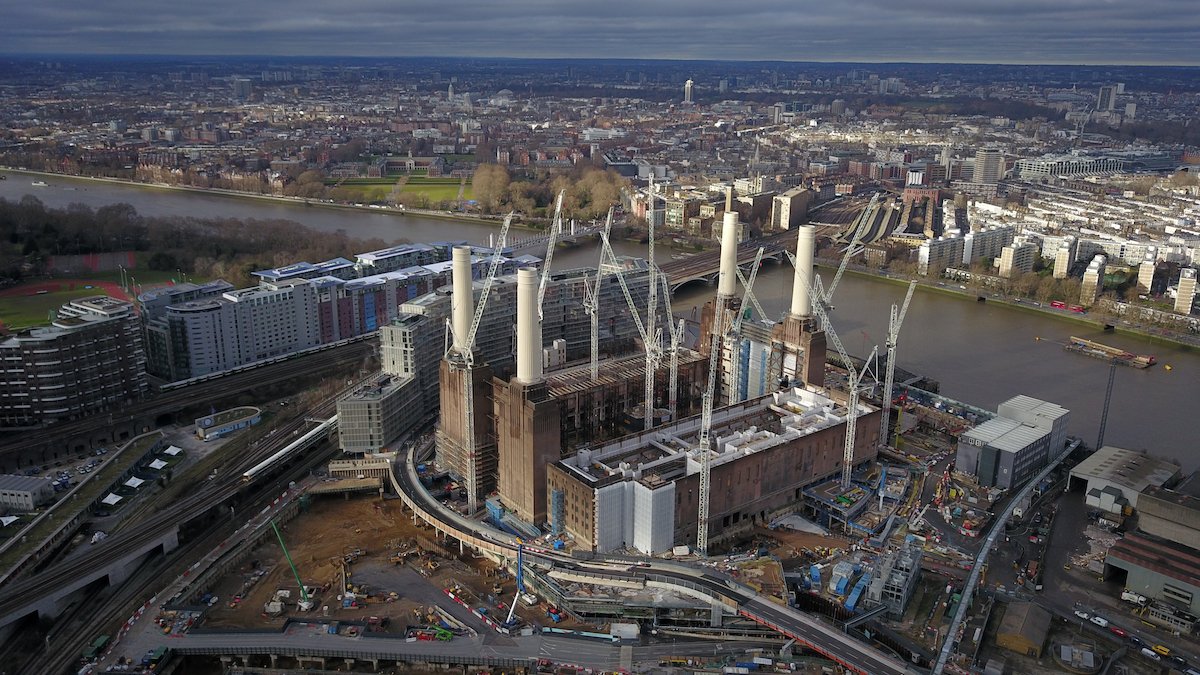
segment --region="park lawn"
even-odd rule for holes
[[[393,185],[397,180],[393,178],[378,178],[373,177],[369,178],[332,179],[324,181],[327,186],[344,186],[381,185]]]
[[[385,185],[341,185],[340,189],[348,190],[358,195],[358,200],[362,202],[386,201],[391,192],[394,183],[389,183]]]
[[[459,190],[459,184],[447,185],[414,185],[410,183],[405,185],[402,189],[402,193],[407,194],[424,194],[432,202],[451,201],[457,199]],[[463,199],[474,199],[469,185],[464,192]]]
[[[18,330],[34,326],[49,324],[49,312],[57,309],[68,301],[79,298],[106,294],[103,288],[84,289],[80,287],[73,290],[65,290],[37,295],[19,295],[0,298],[0,320],[8,330]]]
[[[450,184],[457,185],[461,183],[462,178],[446,177],[413,177],[406,181],[410,184],[426,184],[433,185]]]

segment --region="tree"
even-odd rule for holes
[[[484,213],[492,213],[500,209],[506,196],[510,182],[510,177],[506,168],[495,164],[483,164],[475,169],[472,181],[472,189]]]

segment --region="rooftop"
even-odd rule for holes
[[[0,476],[0,490],[27,491],[32,491],[47,487],[51,484],[51,479],[46,477],[17,475],[13,474],[4,474]]]
[[[1019,452],[1044,436],[1048,432],[1001,416],[987,421],[963,433],[962,438],[970,439],[1005,452]]]
[[[1070,471],[1072,476],[1088,479],[1105,480],[1140,493],[1150,486],[1162,486],[1180,473],[1180,467],[1174,463],[1149,456],[1143,453],[1105,445]]]
[[[712,419],[712,453],[709,466],[716,466],[790,442],[816,432],[845,422],[847,414],[845,405],[835,401],[820,388],[794,388],[713,410]],[[677,422],[627,436],[597,448],[585,448],[560,463],[568,472],[589,483],[610,482],[628,477],[652,487],[679,476],[699,471],[698,438],[701,416],[694,416]],[[864,404],[860,404],[860,415],[875,410]]]

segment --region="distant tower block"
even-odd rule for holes
[[[688,104],[694,104],[694,84],[693,80],[689,79],[685,82],[684,91],[684,96],[683,103]]]

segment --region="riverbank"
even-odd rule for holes
[[[410,216],[476,224],[486,224],[498,227],[503,221],[503,216],[485,216],[430,210],[408,209],[339,203],[295,197],[262,194],[216,188],[205,188],[157,183],[148,183],[118,178],[83,176],[0,166],[0,171],[21,175],[48,177],[102,183],[107,183],[153,190],[174,191],[229,198],[265,201],[309,208],[321,208],[357,211],[401,217]],[[545,229],[534,225],[515,221],[509,227],[536,232]]]
[[[1105,320],[1098,320],[1086,314],[1071,313],[1042,306],[1036,306],[1028,302],[1019,302],[1002,297],[981,296],[974,292],[963,290],[948,283],[942,285],[917,278],[918,290],[971,300],[984,304],[998,305],[1010,309],[1087,327],[1094,330],[1110,331],[1120,334],[1146,339],[1153,343],[1167,345],[1189,352],[1200,352],[1200,338],[1189,340],[1190,336],[1170,333],[1160,334],[1118,323],[1112,324]],[[846,273],[859,277],[885,282],[900,286],[907,286],[911,279],[884,274],[875,273],[847,268]],[[836,269],[835,265],[829,265],[829,269]],[[979,302],[980,297],[984,298],[984,302]]]

